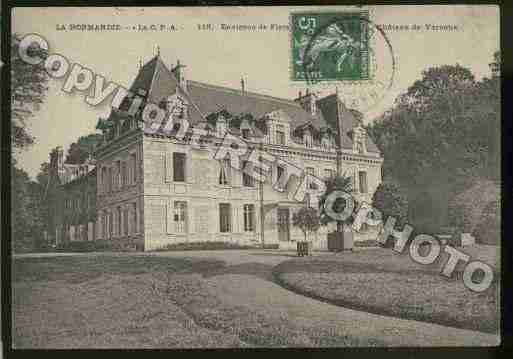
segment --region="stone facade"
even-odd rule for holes
[[[173,243],[196,241],[229,241],[241,244],[277,243],[281,240],[291,241],[304,239],[302,232],[291,225],[291,219],[294,212],[306,204],[290,199],[295,187],[293,183],[286,192],[277,192],[272,186],[277,178],[277,167],[273,167],[270,174],[261,191],[258,181],[253,188],[244,186],[242,172],[231,168],[227,185],[218,183],[222,164],[213,158],[213,144],[222,142],[221,138],[212,139],[212,144],[199,148],[193,148],[188,144],[177,143],[169,139],[144,136],[143,144],[144,192],[144,218],[145,250],[153,249]],[[266,151],[293,164],[299,168],[313,168],[316,176],[323,177],[328,173],[335,173],[336,167],[335,152],[318,149],[308,149],[304,147],[279,146],[270,144],[264,147]],[[381,180],[381,159],[347,153],[343,157],[343,168],[346,173],[357,176],[359,172],[366,172],[368,184],[365,193],[361,193],[356,180],[355,195],[359,200],[370,202],[372,194]],[[186,174],[184,182],[173,182],[172,153],[184,153],[186,158]],[[232,229],[227,233],[222,233],[220,229],[220,206],[223,202],[230,205]],[[178,201],[186,203],[186,215],[185,232],[176,231],[175,205]],[[245,226],[244,206],[253,205],[254,224],[249,232]],[[262,239],[260,217],[261,204],[264,209],[264,234]],[[334,228],[330,225],[320,229],[317,236],[321,237]]]
[[[97,238],[108,240],[121,240],[126,241],[128,245],[142,250],[144,246],[143,208],[144,204],[143,198],[144,180],[142,166],[143,146],[141,132],[135,128],[129,128],[125,134],[117,138],[105,148],[101,148],[96,152],[97,162]]]

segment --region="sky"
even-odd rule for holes
[[[244,76],[246,90],[274,96],[292,99],[307,88],[305,84],[290,81],[291,34],[283,25],[280,30],[271,30],[271,24],[288,25],[291,12],[316,10],[320,7],[283,7],[271,7],[108,8],[15,8],[12,15],[12,31],[22,36],[31,33],[39,34],[49,42],[49,53],[60,53],[72,63],[78,63],[122,86],[129,87],[137,73],[140,61],[147,62],[159,51],[165,64],[176,64],[177,60],[186,65],[188,79],[239,89]],[[370,11],[370,20],[377,25],[403,25],[403,30],[384,30],[393,52],[379,34],[370,43],[376,79],[382,80],[387,86],[376,87],[380,101],[364,108],[364,121],[368,123],[392,106],[394,99],[416,80],[421,78],[422,71],[430,67],[457,64],[471,69],[478,79],[490,75],[489,64],[495,51],[500,48],[499,20],[499,7],[490,5],[472,6],[464,5],[426,6],[386,6],[364,7]],[[15,154],[19,164],[32,178],[38,173],[41,163],[47,161],[52,147],[61,146],[66,149],[81,136],[95,132],[95,125],[100,116],[105,117],[109,112],[109,100],[103,106],[91,107],[84,100],[87,93],[78,91],[68,94],[62,91],[63,79],[50,79],[48,93],[45,102],[29,123],[29,131],[36,139],[36,143],[26,151]],[[341,97],[348,103],[363,97],[377,85],[370,83],[346,83],[311,85],[310,90],[322,96],[335,92],[335,85]],[[70,30],[70,24],[116,24],[122,26],[120,31],[92,31]],[[229,31],[221,29],[221,24],[267,25],[267,31]],[[356,7],[323,6],[321,11],[351,11]],[[452,30],[433,30],[433,25],[451,25]],[[213,30],[200,30],[201,25],[212,24]],[[157,31],[151,30],[151,25],[157,25]],[[160,25],[164,25],[165,30],[160,31]],[[419,26],[413,31],[414,24]]]

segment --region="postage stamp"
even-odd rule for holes
[[[291,79],[295,81],[349,81],[369,79],[369,11],[349,12],[339,12],[296,12],[291,14]]]

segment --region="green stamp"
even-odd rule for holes
[[[369,11],[359,11],[357,12],[310,12],[292,13],[290,18],[291,24],[291,80],[296,81],[318,82],[323,81],[356,81],[369,79]]]

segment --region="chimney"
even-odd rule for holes
[[[244,95],[245,92],[245,83],[243,77],[241,77],[241,90]]]
[[[177,63],[175,67],[171,70],[172,72],[175,76],[178,81],[179,84],[183,90],[187,91],[187,76],[185,68],[186,68],[186,65],[184,65],[180,64],[180,60],[177,60]]]
[[[313,116],[315,116],[317,112],[317,97],[314,93],[310,93],[308,88],[307,87],[305,95],[303,97],[301,91],[299,93],[299,97],[294,100],[295,102],[299,103],[302,108]]]

